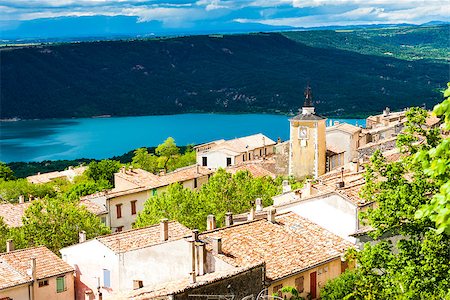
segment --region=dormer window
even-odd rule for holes
[[[308,127],[303,126],[299,126],[298,129],[298,135],[299,139],[307,139],[308,137]]]

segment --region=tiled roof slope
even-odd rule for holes
[[[120,232],[95,238],[116,253],[120,253],[156,245],[162,243],[160,232],[161,232],[160,223],[152,226]],[[190,234],[191,232],[187,227],[175,221],[168,222],[168,229],[169,241],[181,238]]]
[[[1,272],[0,281],[0,288],[5,288],[8,286],[12,286],[25,283],[31,281],[31,277],[27,274],[27,270],[30,269],[30,261],[32,257],[36,258],[36,275],[37,279],[43,279],[68,273],[75,270],[69,265],[44,246],[39,247],[23,249],[5,253],[0,253],[0,268]],[[3,270],[8,270],[4,274]]]
[[[29,282],[31,282],[31,278],[27,276],[22,274],[16,270],[10,265],[6,262],[0,258],[0,291],[7,288],[22,284]]]
[[[218,229],[201,234],[200,239],[209,242],[212,237],[221,237],[223,254],[218,256],[229,264],[239,267],[250,265],[260,262],[266,262],[266,275],[269,280],[277,280],[326,262],[341,256],[352,244],[326,230],[318,225],[307,220],[293,213],[286,213],[276,217],[276,223],[272,223],[264,219]]]
[[[62,178],[64,177],[69,180],[73,180],[74,177],[83,174],[87,167],[83,166],[79,167],[73,168],[69,168],[68,170],[61,171],[57,171],[28,176],[27,179],[30,183],[38,184],[43,183],[47,183],[57,178]]]
[[[196,148],[201,149],[202,147],[209,146],[207,150],[211,151],[219,149],[227,149],[233,151],[237,156],[237,154],[249,151],[266,146],[271,146],[276,144],[276,142],[264,135],[260,133],[252,135],[243,137],[225,141],[226,140],[220,140],[196,146]],[[203,149],[199,151],[204,151]]]
[[[155,188],[165,186],[174,183],[178,182],[182,182],[196,178],[211,174],[214,172],[208,168],[201,166],[193,165],[187,167],[181,168],[163,175],[156,175],[141,169],[128,170],[124,172],[119,172],[115,175],[130,182],[136,185],[136,187]],[[121,191],[117,189],[114,189],[109,192],[109,194],[113,194]]]
[[[244,164],[241,164],[227,167],[226,170],[228,173],[235,174],[239,171],[247,171],[252,174],[253,177],[263,177],[268,176],[272,178],[276,178],[276,174],[275,174],[261,166],[256,163],[248,163]]]
[[[3,217],[4,223],[9,227],[20,227],[23,225],[22,220],[22,216],[24,215],[25,211],[31,204],[31,202],[26,202],[24,203],[13,204],[9,203],[4,203],[0,204],[0,217]]]
[[[346,132],[352,134],[359,132],[362,130],[360,127],[356,126],[346,123],[341,123],[326,128],[326,131],[338,130]]]

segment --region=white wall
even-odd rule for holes
[[[335,234],[355,244],[356,239],[348,235],[352,234],[356,232],[358,223],[357,210],[356,206],[336,194],[332,194],[330,195],[326,195],[322,198],[318,197],[284,206],[277,207],[277,212],[281,213],[291,211],[317,224]]]
[[[331,130],[326,132],[326,141],[327,145],[331,145],[336,147],[345,151],[344,156],[344,164],[352,160],[353,158],[352,140],[352,136],[348,133],[338,130]]]
[[[119,281],[118,274],[118,258],[116,254],[97,240],[91,240],[83,243],[61,249],[62,259],[75,268],[76,272],[75,277],[75,283],[77,299],[85,299],[80,297],[84,295],[84,291],[90,288],[97,295],[98,279],[100,277],[100,285],[103,286],[103,269],[110,270],[111,278],[111,290],[105,289],[101,290],[104,295],[109,293],[115,291]]]
[[[220,167],[224,168],[227,166],[226,163],[227,157],[231,157],[231,165],[235,165],[235,160],[233,156],[220,151],[213,151],[205,153],[198,152],[197,155],[197,163],[202,166],[202,157],[207,157],[207,165],[206,167],[215,169]]]

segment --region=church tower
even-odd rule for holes
[[[310,86],[308,85],[305,90],[305,99],[304,104],[298,115],[290,119],[290,143],[289,166],[289,174],[299,179],[309,176],[317,177],[325,173],[326,167],[326,118],[316,114],[313,104],[312,93]]]

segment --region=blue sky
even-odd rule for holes
[[[435,20],[449,20],[450,6],[446,0],[278,0],[144,0],[0,0],[0,25],[3,29],[3,35],[11,36],[15,34],[26,36],[40,35],[65,36],[79,31],[85,34],[144,34],[183,31],[183,32],[237,30],[249,28],[262,28],[307,27],[374,24],[392,24],[405,23],[420,24]]]

